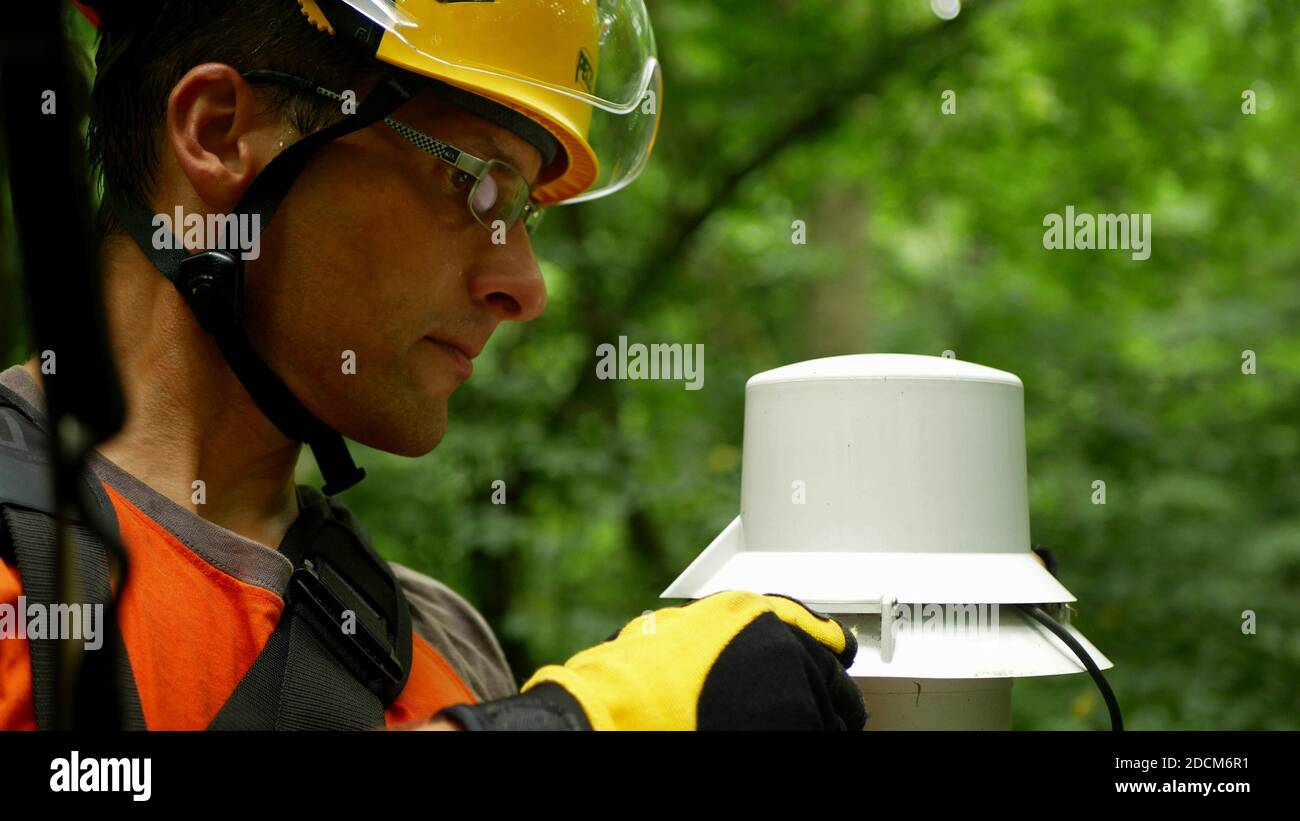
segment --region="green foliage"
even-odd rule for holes
[[[547,315],[525,327],[502,327],[453,401],[449,433],[434,454],[415,461],[364,451],[369,480],[346,496],[387,555],[445,580],[479,607],[498,631],[519,677],[601,640],[645,608],[738,511],[744,380],[760,370],[828,354],[889,351],[956,356],[1018,373],[1026,387],[1033,538],[1058,553],[1063,582],[1081,599],[1075,622],[1117,665],[1109,675],[1132,728],[1296,728],[1300,654],[1300,263],[1296,240],[1298,10],[1294,3],[1077,0],[967,3],[957,20],[940,22],[925,3],[656,0],[650,5],[668,78],[660,143],[646,176],[616,198],[551,214],[536,243],[551,293]],[[705,390],[687,391],[674,382],[599,382],[594,373],[596,346],[618,338],[705,344]],[[1138,262],[1122,251],[1045,251],[1042,219],[1070,204],[1080,211],[1152,213],[1152,257]],[[1015,726],[1023,728],[1102,728],[1106,709],[1085,676],[1017,682]],[[792,221],[806,221],[808,244],[791,244]],[[1258,635],[1242,635],[1244,610],[1258,614]],[[943,90],[956,91],[957,114],[940,113]],[[493,481],[505,481],[508,505],[491,504]],[[1257,92],[1258,113],[1242,114],[1243,90]],[[1244,350],[1257,353],[1258,374],[1241,373]],[[1094,481],[1107,483],[1107,504],[1092,504]],[[6,328],[0,349],[16,350],[16,332]]]

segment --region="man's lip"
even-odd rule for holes
[[[465,379],[471,375],[473,368],[472,359],[480,352],[483,346],[481,343],[477,344],[461,342],[426,335],[425,339],[447,348],[457,360],[458,368]]]
[[[478,356],[485,344],[484,342],[473,342],[465,340],[459,340],[448,338],[443,338],[430,335],[424,338],[450,346],[457,349],[469,359],[473,359]]]

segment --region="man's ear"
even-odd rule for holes
[[[194,191],[213,212],[225,213],[234,208],[255,177],[277,152],[276,135],[283,133],[283,126],[262,112],[256,92],[234,68],[220,63],[206,63],[190,69],[174,86],[168,100],[165,145],[169,146],[181,171],[189,181]]]

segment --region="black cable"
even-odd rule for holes
[[[116,560],[118,587],[111,591],[104,615],[105,646],[91,656],[76,642],[62,642],[56,658],[54,727],[61,729],[120,729],[120,698],[115,677],[117,603],[127,579],[126,554],[113,534],[104,531],[79,491],[87,453],[122,427],[125,412],[103,313],[96,238],[92,228],[90,187],[79,128],[84,101],[63,23],[63,3],[24,3],[7,10],[6,25],[0,36],[0,98],[16,231],[29,308],[30,332],[36,351],[57,351],[57,368],[43,380],[57,515],[58,595],[63,603],[79,600],[72,571],[74,546],[65,524],[79,519],[103,541],[111,568]]]
[[[1112,731],[1123,731],[1122,717],[1118,703],[1113,691],[1090,655],[1074,637],[1040,607],[1036,605],[1016,605],[1033,619],[1048,629],[1070,648],[1080,659],[1101,692],[1109,712]]]

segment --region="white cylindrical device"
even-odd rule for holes
[[[747,382],[740,513],[662,595],[667,598],[697,598],[730,589],[789,595],[850,624],[859,639],[859,652],[849,672],[860,682],[872,716],[867,727],[1010,727],[1010,681],[1017,677],[1083,672],[1081,661],[1054,634],[1020,612],[1018,604],[1036,604],[1053,611],[1102,669],[1112,665],[1068,622],[1068,603],[1076,600],[1030,551],[1023,388],[1016,375],[955,359],[895,354],[838,356],[795,364],[756,375]]]

